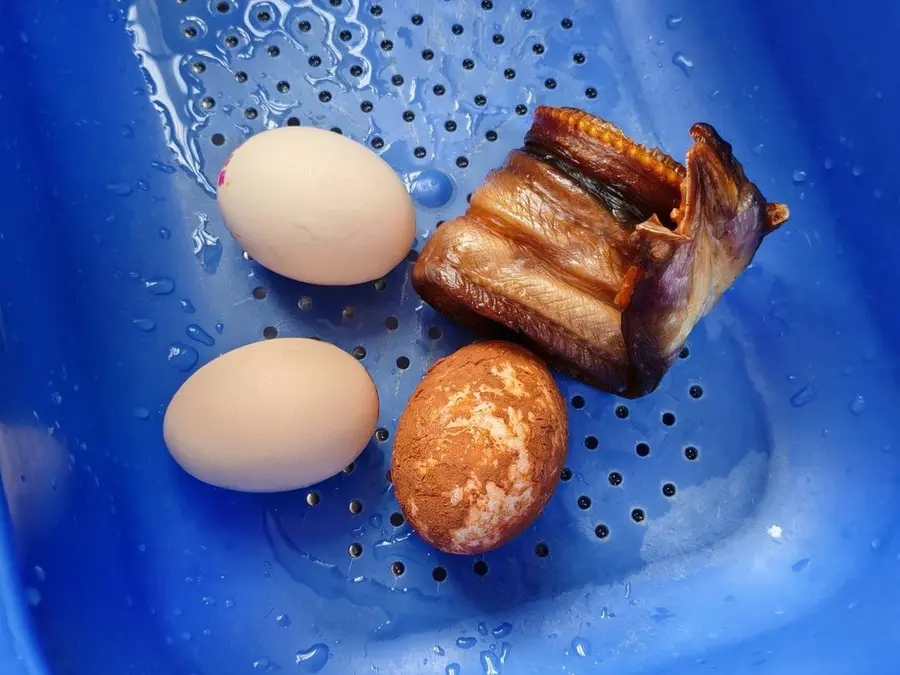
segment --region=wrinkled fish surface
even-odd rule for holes
[[[747,179],[729,144],[708,124],[694,124],[690,130],[693,141],[684,166],[662,152],[637,144],[611,123],[576,109],[539,107],[523,148],[513,151],[473,195],[466,215],[442,225],[425,245],[413,271],[413,286],[423,299],[439,311],[484,336],[517,340],[537,351],[562,370],[598,388],[632,398],[652,392],[683,347],[691,330],[749,263],[764,238],[788,218],[787,206],[767,203],[757,187]]]

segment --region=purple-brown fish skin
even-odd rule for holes
[[[540,353],[562,370],[594,386],[627,397],[638,397],[653,391],[681,349],[690,332],[749,263],[764,237],[788,218],[787,206],[767,203],[732,154],[731,148],[709,125],[697,124],[690,129],[694,142],[684,167],[662,152],[636,144],[610,123],[575,109],[539,107],[524,149],[513,151],[476,192],[465,215],[442,226],[426,244],[413,271],[413,286],[425,300],[439,311],[483,335],[518,340]]]

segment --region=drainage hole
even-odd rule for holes
[[[408,369],[410,366],[410,360],[407,356],[402,356],[397,358],[396,364],[399,369],[404,370]]]
[[[375,435],[376,439],[380,442],[384,442],[388,440],[389,436],[388,430],[384,428],[380,428],[376,430]]]
[[[687,459],[693,461],[698,459],[699,455],[699,452],[697,448],[692,446],[685,447],[684,454]]]
[[[309,492],[306,497],[307,504],[310,506],[316,506],[320,501],[320,495],[316,492]]]
[[[389,330],[396,330],[399,326],[399,322],[397,318],[393,316],[389,316],[385,321],[385,327]]]
[[[403,575],[405,572],[405,564],[399,561],[394,561],[391,566],[391,571],[393,575],[398,577]]]
[[[432,576],[435,582],[441,583],[446,580],[448,575],[446,569],[442,567],[435,567],[432,572]]]
[[[689,394],[692,398],[697,399],[701,398],[704,392],[702,387],[699,385],[692,385],[689,390]]]
[[[661,419],[662,423],[666,426],[672,426],[676,423],[676,418],[674,414],[670,412],[667,412],[662,415]]]
[[[576,395],[571,398],[571,403],[574,408],[579,410],[585,408],[585,400],[581,395]]]
[[[638,456],[643,457],[647,457],[650,453],[650,446],[646,443],[642,442],[637,444],[635,449]]]
[[[367,350],[362,346],[358,346],[353,349],[352,353],[353,357],[359,360],[363,360],[367,355]]]
[[[362,512],[363,508],[362,502],[358,500],[354,500],[349,503],[349,510],[351,514],[356,515]]]
[[[356,558],[361,557],[363,550],[362,544],[355,542],[348,547],[348,552],[351,557]]]
[[[549,556],[550,550],[548,545],[543,542],[539,542],[535,548],[535,552],[538,557],[544,558]]]
[[[584,440],[585,447],[589,450],[596,450],[599,444],[598,439],[594,436],[587,436]]]
[[[676,486],[671,483],[667,483],[663,485],[662,490],[664,496],[669,497],[673,497],[676,493]]]
[[[644,510],[639,508],[636,508],[631,511],[631,517],[636,523],[640,523],[644,521],[646,516]]]
[[[482,577],[486,575],[489,571],[488,564],[482,560],[478,560],[473,565],[473,572],[478,576]]]
[[[561,470],[560,475],[560,479],[563,481],[570,481],[573,476],[571,469],[566,467]]]
[[[430,339],[435,340],[439,340],[443,334],[442,329],[438,326],[433,326],[429,328],[428,334]]]
[[[253,298],[260,300],[265,299],[267,295],[267,289],[264,287],[256,287],[252,292]]]
[[[396,512],[391,514],[390,518],[390,522],[393,527],[397,528],[401,527],[405,523],[405,519],[402,513]]]
[[[220,146],[224,145],[226,139],[224,135],[220,133],[215,133],[211,138],[211,142],[216,146]]]
[[[587,495],[583,495],[578,497],[577,503],[579,508],[583,510],[589,509],[592,503],[590,497],[586,496]]]
[[[630,412],[628,407],[624,405],[618,405],[615,409],[615,414],[617,418],[622,419],[628,419]]]
[[[608,537],[610,532],[609,528],[604,524],[598,524],[595,529],[595,533],[596,537],[600,539],[604,539]]]
[[[263,337],[266,339],[273,339],[277,338],[278,334],[278,330],[273,326],[266,326],[263,331]]]
[[[621,473],[617,472],[611,472],[608,476],[609,483],[613,486],[620,486],[623,481],[623,477]]]

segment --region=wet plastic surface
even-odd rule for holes
[[[712,8],[705,3],[487,2],[225,2],[142,0],[118,4],[45,2],[41,8],[0,8],[0,122],[4,124],[2,200],[8,212],[0,225],[0,465],[10,516],[0,554],[0,673],[19,674],[331,672],[499,673],[896,672],[887,629],[898,601],[897,400],[896,314],[886,310],[897,296],[897,139],[889,133],[900,102],[889,84],[898,49],[886,36],[900,18],[895,9],[848,6],[810,18],[768,2]],[[537,103],[582,106],[679,158],[687,147],[690,122],[708,120],[723,134],[767,197],[791,204],[792,221],[765,242],[754,264],[690,338],[689,351],[651,397],[627,402],[561,378],[572,421],[568,471],[540,520],[513,544],[480,558],[446,556],[427,547],[399,519],[388,477],[392,433],[405,401],[430,363],[471,339],[421,303],[409,286],[411,257],[381,283],[343,289],[308,287],[277,277],[247,260],[223,227],[214,202],[214,177],[230,151],[251,133],[290,122],[336,129],[378,151],[407,182],[418,206],[418,250],[438,222],[463,213],[466,196],[520,142]],[[239,495],[202,485],[182,473],[165,452],[160,427],[166,402],[191,370],[222,352],[272,334],[328,339],[362,359],[380,387],[382,430],[350,471],[300,493]]]

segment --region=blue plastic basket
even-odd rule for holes
[[[900,4],[853,2],[812,9],[805,3],[565,0],[149,0],[23,3],[0,3],[0,200],[0,466],[10,514],[0,519],[0,672],[4,675],[235,675],[255,673],[729,673],[897,673],[896,618],[900,600],[897,317],[900,184],[897,125]],[[768,197],[791,204],[792,221],[765,242],[752,266],[699,328],[657,393],[628,403],[561,377],[572,420],[568,470],[540,520],[513,544],[479,558],[446,556],[426,546],[400,521],[388,477],[392,432],[407,397],[430,364],[471,339],[423,305],[409,286],[411,257],[379,285],[321,289],[284,280],[248,261],[225,230],[214,203],[214,177],[230,150],[264,128],[296,123],[334,129],[374,148],[404,177],[419,205],[417,250],[440,221],[463,213],[467,194],[521,142],[536,104],[580,106],[615,122],[636,138],[682,156],[693,121],[714,123]],[[204,486],[183,473],[167,455],[160,432],[163,408],[190,370],[226,351],[261,338],[266,327],[288,336],[316,335],[364,356],[379,389],[386,440],[374,440],[352,470],[315,487],[318,505],[303,491],[278,495],[239,494]],[[364,544],[361,558],[347,555],[353,542]]]

